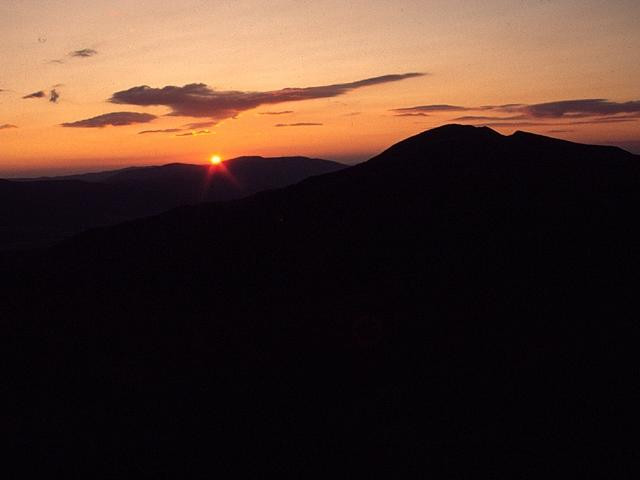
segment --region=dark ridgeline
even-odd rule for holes
[[[422,464],[421,472],[437,471],[445,478],[472,478],[479,472],[542,479],[556,473],[583,477],[605,464],[609,475],[616,478],[634,453],[634,442],[623,443],[637,399],[638,288],[640,185],[640,158],[614,147],[582,145],[521,132],[505,137],[487,128],[449,125],[406,139],[364,164],[236,201],[179,208],[161,215],[89,232],[28,256],[6,258],[5,338],[10,346],[11,390],[18,393],[20,409],[7,411],[18,449],[52,468],[67,467],[120,478],[126,471],[148,475],[191,474],[225,467],[312,473],[338,463],[396,470]]]
[[[264,190],[282,187],[298,182],[308,177],[343,169],[344,165],[330,161],[300,157],[263,158],[259,157],[240,157],[226,161],[222,166],[193,165],[177,163],[150,167],[134,167],[111,171],[55,177],[44,177],[32,179],[0,180],[0,249],[21,249],[38,246],[45,246],[90,228],[111,225],[127,220],[157,214],[175,207],[209,201],[222,201],[240,198]]]

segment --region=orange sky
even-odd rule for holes
[[[310,2],[282,0],[186,1],[58,1],[4,0],[0,5],[0,57],[4,63],[0,76],[0,177],[109,168],[116,166],[166,163],[172,161],[203,163],[215,152],[227,158],[242,155],[308,155],[352,163],[368,158],[402,138],[447,122],[496,125],[503,134],[522,129],[583,142],[618,144],[640,153],[640,62],[636,61],[640,47],[640,3],[636,0],[603,1],[589,0],[387,0]],[[139,134],[152,129],[169,131]]]

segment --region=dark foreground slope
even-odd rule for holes
[[[265,158],[261,157],[240,157],[229,160],[220,166],[194,165],[175,163],[161,166],[141,167],[77,175],[34,179],[0,180],[0,249],[19,248],[48,245],[71,235],[94,227],[111,225],[130,219],[153,215],[181,205],[196,204],[205,201],[218,201],[236,199],[264,190],[290,185],[311,176],[341,170],[344,165],[329,161],[302,157]]]
[[[639,337],[637,295],[639,263],[640,164],[637,157],[615,148],[580,145],[524,133],[504,137],[489,129],[449,125],[407,139],[364,164],[234,202],[181,208],[159,216],[86,233],[51,249],[6,263],[7,294],[4,338],[11,344],[10,390],[18,393],[17,406],[7,412],[6,424],[14,428],[16,449],[54,468],[88,470],[119,478],[128,473],[172,477],[225,468],[251,468],[301,474],[328,470],[331,463],[385,468],[391,473],[423,463],[419,471],[437,470],[445,478],[473,478],[481,471],[533,479],[559,474],[587,477],[604,464],[612,477],[626,473],[635,447],[621,440],[632,427],[632,407],[638,399],[636,350]]]

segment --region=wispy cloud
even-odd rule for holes
[[[43,91],[38,91],[24,96],[21,98],[25,99],[44,98],[46,95],[47,94]]]
[[[0,130],[10,129],[14,129],[19,128],[15,125],[11,124],[1,124],[0,126]]]
[[[92,57],[98,54],[97,50],[90,48],[82,48],[84,49],[75,50],[70,52],[65,56],[72,58],[87,58]],[[49,63],[60,64],[66,64],[65,60],[61,58],[57,59],[49,60]]]
[[[460,111],[483,112],[479,115],[469,115],[453,118],[452,121],[471,122],[481,125],[497,127],[582,125],[632,122],[640,119],[640,101],[616,102],[603,99],[577,99],[533,104],[516,104],[473,106],[435,105],[425,105],[393,109],[397,116],[419,116],[429,112],[449,112]],[[512,114],[504,117],[505,113]]]
[[[179,128],[171,128],[169,129],[148,130],[141,131],[137,133],[139,134],[143,134],[162,133],[173,133],[185,131],[183,129]]]
[[[89,48],[86,48],[82,49],[73,51],[68,54],[70,57],[74,57],[85,58],[94,56],[98,53],[96,50]]]
[[[260,115],[280,115],[291,114],[295,112],[291,110],[286,110],[284,111],[273,111],[259,112]]]
[[[459,117],[452,119],[455,121],[471,121],[494,120],[502,120],[506,121],[521,120],[528,118],[526,115],[517,115],[513,116],[502,117],[480,116],[465,116]]]
[[[207,121],[203,122],[200,122],[190,123],[183,125],[184,128],[189,129],[202,129],[215,126],[218,123],[214,121]]]
[[[52,88],[49,92],[48,97],[49,102],[53,103],[57,103],[60,97],[60,95],[56,88],[62,86],[60,83]],[[26,99],[39,99],[47,97],[47,93],[43,90],[42,90],[24,96],[21,98]]]
[[[184,133],[177,134],[176,136],[180,137],[208,135],[212,133],[212,132],[208,130],[201,130],[199,131],[195,131]]]
[[[294,123],[288,124],[280,123],[275,125],[275,127],[296,127],[317,126],[321,126],[324,124],[320,123],[304,122],[300,122],[298,123]]]
[[[271,105],[281,103],[334,97],[342,95],[357,89],[382,84],[423,76],[423,73],[406,73],[380,76],[347,83],[301,88],[284,88],[280,90],[261,92],[229,91],[218,91],[202,83],[195,83],[182,86],[167,86],[160,88],[153,88],[145,85],[132,88],[114,93],[109,101],[113,103],[143,106],[161,105],[171,108],[170,116],[205,117],[217,121],[234,117],[244,111],[256,108],[262,105]]]
[[[437,104],[435,105],[425,105],[393,109],[391,111],[395,112],[401,115],[409,113],[439,112],[454,111],[462,111],[469,110],[469,108],[460,106],[449,105],[445,104]]]
[[[63,127],[80,128],[102,128],[108,126],[123,126],[141,123],[147,123],[157,118],[155,115],[145,113],[131,112],[113,112],[86,119],[62,124]]]
[[[585,116],[596,116],[613,115],[623,113],[640,113],[640,101],[632,101],[620,103],[609,101],[605,99],[582,99],[578,100],[571,100],[543,103],[524,106],[523,111],[532,117],[539,118],[559,118]]]

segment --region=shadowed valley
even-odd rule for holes
[[[67,176],[9,180],[0,180],[0,249],[23,248],[47,245],[78,232],[94,227],[110,225],[131,219],[157,214],[174,207],[209,201],[219,201],[235,199],[261,191],[290,185],[310,176],[339,170],[345,166],[330,161],[300,157],[265,158],[261,157],[240,157],[226,161],[220,165],[194,165],[177,163],[150,167],[133,167],[125,169]]]

